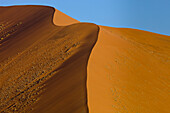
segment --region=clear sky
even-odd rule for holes
[[[170,0],[0,0],[0,6],[21,5],[45,5],[52,6],[70,16],[82,22],[88,22],[95,23],[95,24],[108,26],[115,27],[119,27],[134,28],[154,32],[161,34],[169,35],[170,37]]]

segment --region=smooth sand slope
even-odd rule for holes
[[[86,80],[87,78],[87,63],[91,50],[95,43],[97,39],[99,29],[97,25],[91,24],[87,24],[83,23],[75,24],[63,27],[55,26],[53,23],[53,15],[55,10],[51,7],[31,6],[22,6],[17,7],[6,7],[8,8],[1,7],[0,10],[1,16],[0,20],[1,24],[0,59],[1,64],[0,71],[0,112],[22,112],[45,113],[88,113],[87,100]]]
[[[168,105],[170,101],[169,97],[170,55],[170,37],[139,30],[132,29],[114,28],[102,26],[97,26],[93,24],[81,23],[78,21],[51,7],[33,6],[16,6],[14,7],[0,7],[0,14],[0,68],[0,112],[21,112],[46,113],[130,113],[169,113],[170,110]]]
[[[144,31],[132,29],[116,28],[112,28],[108,27],[100,26],[100,31],[98,40],[91,54],[88,64],[88,78],[87,80],[88,102],[90,113],[167,113],[170,111],[169,104],[170,100],[169,93],[170,69],[170,37],[156,34]]]
[[[58,26],[63,26],[72,24],[77,23],[81,23],[79,21],[74,19],[75,18],[72,18],[67,15],[56,9],[55,8],[55,12],[53,18],[53,23]]]

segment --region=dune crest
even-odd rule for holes
[[[50,112],[67,113],[88,113],[87,100],[86,82],[87,76],[87,62],[92,48],[96,42],[99,29],[97,25],[93,24],[82,23],[74,24],[67,26],[55,26],[53,22],[53,16],[55,9],[50,7],[32,6],[17,6],[13,7],[0,7],[1,17],[1,33],[0,48],[0,60],[1,64],[0,73],[0,112],[31,112],[35,113],[39,112],[44,113]]]
[[[100,26],[100,31],[97,43],[93,49],[89,59],[88,65],[87,82],[88,99],[89,113],[112,113],[116,112],[123,113],[157,113],[155,112],[164,113],[169,113],[169,104],[170,100],[168,92],[169,88],[170,72],[170,36],[161,35],[154,33],[144,31],[135,29],[121,28],[113,28],[104,26]]]
[[[117,112],[124,113],[128,112],[133,113],[157,113],[155,112],[166,113],[170,112],[168,107],[170,99],[168,95],[169,94],[170,56],[170,37],[140,30],[123,28],[115,28],[86,23],[82,23],[70,17],[54,8],[45,6],[14,6],[10,7],[0,7],[0,58],[0,112],[9,112],[54,113],[115,113]]]
[[[55,10],[53,21],[54,24],[60,26],[64,26],[77,23],[81,23],[79,21],[75,19],[70,17],[67,15],[56,9]]]

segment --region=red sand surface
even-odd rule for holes
[[[90,56],[88,64],[87,82],[88,100],[88,104],[90,113],[168,113],[170,109],[169,104],[170,100],[169,95],[170,67],[170,37],[156,34],[144,31],[132,29],[118,28],[112,28],[108,27],[100,26],[100,31],[98,40]]]
[[[14,6],[12,7],[0,7],[0,112],[4,113],[13,112],[53,113],[167,113],[170,111],[169,106],[170,98],[169,100],[170,62],[170,37],[149,32],[134,29],[118,28],[114,28],[103,26],[98,26],[94,24],[82,23],[51,7],[41,6]]]

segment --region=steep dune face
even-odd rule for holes
[[[64,57],[64,61],[59,67],[54,70],[53,69],[54,76],[49,79],[49,80],[45,82],[46,86],[45,89],[45,94],[40,98],[39,103],[38,102],[33,111],[33,112],[37,113],[38,112],[49,112],[70,113],[88,113],[87,102],[86,80],[87,78],[87,67],[88,57],[90,54],[90,52],[97,39],[98,32],[98,28],[96,25],[90,24],[80,24],[76,25],[73,25],[69,26],[68,31],[63,29],[63,33],[64,32],[69,33],[68,38],[67,40],[72,39],[63,47],[64,49],[65,47],[64,52],[70,54],[70,57]],[[65,46],[69,46],[68,50]],[[68,44],[71,43],[70,45]]]
[[[1,24],[0,57],[1,66],[0,71],[0,112],[42,112],[47,113],[47,112],[70,113],[88,113],[87,100],[86,82],[87,74],[87,64],[88,58],[92,48],[96,42],[99,28],[93,24],[80,23],[67,26],[60,27],[53,24],[53,15],[55,10],[51,7],[33,6],[19,6],[15,7],[1,7],[0,10],[1,16],[0,20]]]
[[[14,7],[0,7],[0,112],[7,112],[60,113],[120,113],[138,113],[168,113],[169,111],[168,105],[170,100],[168,95],[170,75],[170,37],[133,29],[115,28],[100,26],[100,33],[99,31],[99,27],[93,24],[82,23],[51,7],[35,6],[16,6]]]
[[[88,77],[87,81],[88,97],[89,112],[92,113],[117,113],[115,112],[126,113],[128,112],[133,113],[169,113],[169,100],[170,102],[169,93],[170,59],[170,37],[133,29],[113,28],[108,27],[100,26],[99,38],[91,54],[88,64]]]
[[[1,15],[0,22],[0,30],[1,34],[0,47],[1,45],[0,52],[1,50],[0,57],[0,62],[2,62],[6,61],[6,58],[10,58],[11,57],[16,56],[16,54],[20,52],[21,53],[24,49],[28,47],[41,38],[46,37],[48,37],[45,35],[50,33],[47,33],[52,31],[50,30],[55,28],[54,27],[52,24],[48,24],[52,22],[52,19],[53,11],[51,8],[47,8],[41,7],[32,6],[32,8],[28,7],[18,6],[20,7],[1,7],[0,10]],[[35,32],[40,32],[41,32],[41,34],[39,33],[39,34]],[[34,37],[30,36],[33,35],[34,35]],[[5,65],[3,64],[1,63],[1,65]],[[26,33],[24,32],[25,30],[26,32]],[[43,32],[40,31],[45,31]]]

